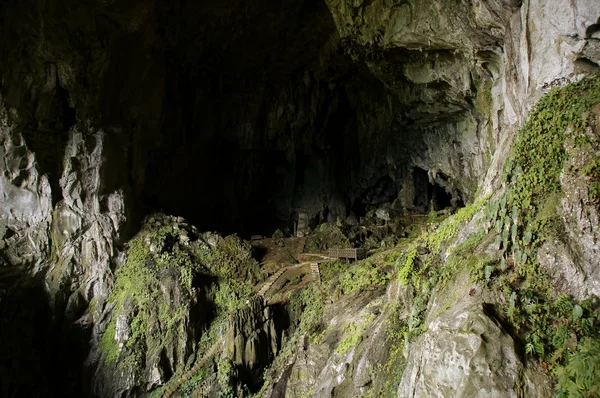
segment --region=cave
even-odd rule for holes
[[[9,57],[22,52],[23,73],[39,73],[46,83],[43,90],[24,91],[16,74],[4,80],[6,106],[16,111],[10,114],[21,127],[32,150],[39,153],[40,171],[49,175],[54,204],[62,199],[59,183],[61,160],[69,129],[77,122],[92,118],[104,128],[107,164],[102,188],[107,192],[123,187],[131,194],[130,219],[138,220],[155,211],[180,215],[201,229],[230,233],[271,235],[276,228],[292,232],[299,214],[307,215],[312,225],[359,212],[394,202],[402,188],[412,153],[418,149],[418,135],[467,117],[470,98],[456,99],[446,93],[455,89],[443,81],[417,85],[397,72],[416,62],[456,62],[457,56],[443,50],[424,53],[410,49],[383,52],[381,61],[389,72],[376,72],[370,63],[369,49],[346,44],[338,36],[334,19],[326,3],[292,0],[279,4],[229,2],[218,6],[187,2],[180,5],[108,5],[100,7],[64,5],[74,15],[81,14],[98,24],[97,28],[86,27],[56,5],[46,5],[44,30],[64,32],[68,40],[51,42],[57,51],[81,53],[81,64],[67,66],[59,59],[34,65],[35,55],[27,53],[37,35],[23,35],[21,47],[5,45]],[[29,14],[25,5],[4,5],[5,20]],[[451,185],[472,185],[472,176],[465,180],[458,170],[447,170]],[[102,54],[91,52],[97,30],[103,33]],[[106,30],[110,24],[137,24],[132,31]],[[86,63],[103,72],[97,78],[78,68]],[[427,162],[436,163],[434,153]]]
[[[372,200],[371,187],[359,179],[370,172],[389,180],[388,170],[372,170],[378,154],[361,151],[360,143],[366,132],[359,127],[359,118],[367,111],[355,97],[365,91],[386,92],[381,83],[340,48],[326,48],[335,29],[334,22],[325,4],[295,1],[279,5],[261,5],[261,13],[278,16],[267,25],[259,14],[249,14],[237,26],[219,25],[212,34],[228,38],[227,51],[220,41],[191,43],[184,40],[176,44],[172,58],[184,60],[169,64],[165,84],[164,117],[160,131],[160,144],[151,148],[145,178],[140,190],[140,201],[150,209],[181,215],[201,228],[230,233],[271,235],[278,228],[291,231],[298,213],[309,213],[312,224],[339,216],[345,218],[350,200]],[[204,47],[202,58],[191,57],[191,45]],[[323,67],[322,62],[335,64]]]
[[[455,197],[436,181],[432,179],[431,172],[416,167],[412,170],[414,181],[415,195],[413,203],[415,208],[421,213],[425,213],[429,211],[438,211],[450,208],[462,207],[463,205],[459,192],[455,193]],[[442,174],[435,177],[441,181],[446,180]]]
[[[180,29],[178,38],[166,57],[162,115],[155,142],[148,144],[144,170],[132,177],[143,209],[181,215],[202,229],[241,234],[247,237],[254,234],[270,235],[278,228],[292,233],[299,214],[307,214],[311,225],[348,217],[356,207],[360,217],[369,209],[394,202],[402,188],[402,178],[410,172],[408,162],[414,133],[427,117],[427,128],[431,128],[432,115],[415,112],[416,105],[422,103],[418,95],[405,102],[398,100],[394,92],[347,48],[335,42],[335,22],[325,4],[291,1],[278,5],[261,5],[231,25],[216,25],[210,32],[196,33],[192,27]],[[414,50],[386,55],[395,69],[417,56]],[[449,88],[440,83],[426,86],[436,100]],[[442,109],[433,117],[434,123],[447,124],[449,116]],[[187,26],[188,20],[166,20],[168,32],[172,25]],[[135,138],[140,126],[133,120],[130,125]],[[392,109],[384,109],[383,101],[396,101]],[[199,11],[192,7],[185,15],[196,15]],[[264,15],[277,16],[267,24]],[[435,57],[453,57],[442,52]],[[445,191],[435,188],[435,195]]]
[[[455,310],[451,302],[433,315],[427,312],[450,283],[450,297],[497,300],[493,303],[455,304],[482,322],[482,344],[525,342],[518,326],[489,314],[506,314],[500,292],[495,277],[538,257],[563,293],[583,299],[579,291],[598,292],[590,263],[598,256],[596,223],[570,217],[574,213],[596,218],[598,171],[583,162],[597,157],[596,120],[589,121],[587,153],[563,168],[563,179],[550,180],[547,166],[571,161],[572,146],[561,144],[541,166],[518,159],[531,148],[519,141],[539,100],[552,89],[590,86],[600,64],[599,8],[592,0],[547,2],[439,0],[389,2],[384,0],[223,0],[219,1],[7,0],[0,2],[0,288],[0,396],[127,397],[161,395],[246,396],[268,391],[265,396],[354,396],[380,393],[392,383],[396,396],[427,396],[405,376],[389,371],[414,365],[407,357],[424,350],[418,334],[435,333],[428,323]],[[514,359],[510,348],[501,369],[490,373],[502,396],[514,395],[506,379],[533,386],[528,375],[539,371],[520,347]],[[356,317],[409,329],[414,346],[398,349],[396,340]],[[511,196],[523,182],[541,181],[555,191],[531,194],[521,205]],[[320,360],[318,392],[293,379]],[[576,204],[536,203],[571,191],[578,186]],[[453,286],[464,263],[475,269],[469,283]],[[582,115],[597,115],[596,101],[580,93],[565,98],[587,98]],[[538,225],[550,225],[557,236],[536,242]],[[329,249],[354,250],[354,262],[343,263]],[[520,298],[532,293],[519,285],[522,278],[506,278]],[[571,10],[567,22],[547,19],[563,8]],[[572,303],[573,314],[590,315],[593,308]],[[213,349],[223,351],[222,359],[202,358]],[[273,282],[289,276],[285,292]],[[585,225],[586,239],[570,234]],[[443,391],[455,391],[429,373]],[[281,354],[298,356],[282,365]],[[511,366],[528,370],[513,377]],[[407,356],[389,363],[389,355]],[[466,225],[478,214],[481,223]]]

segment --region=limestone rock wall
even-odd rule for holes
[[[226,354],[233,364],[238,367],[239,375],[238,380],[249,385],[260,382],[262,378],[262,373],[277,354],[281,344],[281,330],[277,330],[274,319],[273,309],[264,305],[262,297],[256,297],[250,301],[248,307],[239,311],[229,319],[228,330],[230,338],[227,342]]]
[[[39,270],[45,257],[49,255],[49,227],[51,220],[52,202],[50,185],[47,176],[39,174],[35,154],[29,150],[22,134],[7,122],[6,113],[3,108],[0,112],[0,133],[2,161],[0,167],[0,189],[2,193],[0,197],[0,247],[10,263],[18,265],[27,265],[35,267]]]
[[[112,132],[106,133],[102,130],[92,127],[76,126],[70,133],[70,137],[65,150],[64,170],[60,182],[63,199],[56,204],[53,214],[52,227],[53,261],[49,269],[48,278],[51,291],[59,294],[58,300],[65,300],[61,305],[67,305],[67,311],[76,314],[78,309],[69,307],[89,302],[94,299],[101,303],[107,298],[112,286],[112,273],[119,250],[120,232],[126,220],[126,202],[124,188],[112,191],[107,189],[107,180],[118,176],[119,153],[110,154],[112,164],[107,164],[107,148],[118,133]]]

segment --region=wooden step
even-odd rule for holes
[[[282,268],[269,278],[261,288],[258,293],[259,296],[263,296],[264,297],[265,295],[275,282],[284,274],[286,270],[285,266],[284,268]]]
[[[310,267],[311,269],[311,273],[313,280],[314,281],[318,284],[320,285],[321,283],[320,269],[318,263],[311,263]]]

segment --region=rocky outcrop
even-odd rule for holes
[[[561,189],[565,196],[559,202],[554,204],[559,208],[562,223],[563,233],[546,242],[539,252],[539,259],[540,263],[554,279],[556,290],[564,291],[575,297],[582,299],[591,295],[600,296],[600,276],[597,259],[600,254],[600,239],[598,198],[594,190],[594,185],[597,178],[595,165],[600,154],[598,146],[598,140],[600,129],[599,109],[597,105],[592,112],[591,124],[584,135],[589,138],[589,148],[583,149],[575,141],[574,137],[569,136],[565,142],[566,151],[569,157],[563,168],[561,176]]]
[[[277,330],[275,325],[273,309],[265,306],[263,297],[252,298],[247,307],[232,315],[229,320],[228,331],[230,338],[227,342],[227,356],[239,370],[238,378],[240,382],[254,387],[262,385],[262,373],[277,354],[281,343],[281,330]]]
[[[262,327],[251,321],[263,313],[260,301],[254,301],[248,310],[242,310],[237,323],[227,326],[224,319],[229,312],[246,306],[253,285],[262,275],[251,255],[249,245],[234,236],[224,238],[212,233],[201,234],[181,218],[156,214],[149,218],[140,232],[129,243],[126,262],[116,272],[115,284],[105,305],[88,313],[95,326],[93,338],[95,342],[89,362],[96,365],[94,381],[94,394],[98,396],[135,396],[144,395],[164,384],[173,376],[176,381],[186,368],[193,363],[195,353],[201,352],[202,348],[232,334],[241,339],[249,338],[248,346],[255,349],[232,354],[236,362],[253,370],[265,362],[266,358],[260,357],[260,341],[253,338],[254,328]],[[245,325],[250,322],[249,326],[236,333],[235,325]],[[272,333],[269,323],[265,320],[267,332]],[[251,311],[259,306],[258,315]]]
[[[35,154],[29,150],[22,134],[8,122],[5,110],[1,106],[0,117],[0,139],[2,143],[1,152],[2,161],[0,165],[0,189],[2,193],[0,200],[0,248],[11,264],[28,266],[34,268],[34,272],[42,269],[44,260],[49,255],[49,227],[51,219],[52,206],[51,189],[47,176],[40,174],[37,167]]]
[[[432,306],[429,310],[430,317],[427,321],[427,331],[408,347],[408,359],[398,391],[397,397],[498,397],[517,396],[523,365],[512,338],[494,318],[484,312],[481,297],[469,296],[467,280],[459,278],[460,283],[432,297]],[[531,391],[529,396],[546,396],[548,392],[540,387],[539,391]]]
[[[123,161],[125,157],[119,158],[118,153],[113,153],[110,165],[106,160],[107,149],[119,132],[106,132],[90,127],[77,127],[72,130],[65,151],[64,171],[60,181],[63,199],[56,204],[53,214],[52,227],[53,263],[49,270],[48,279],[51,290],[73,316],[81,315],[82,308],[70,308],[89,302],[93,299],[102,304],[110,293],[113,281],[111,277],[119,252],[120,235],[126,220],[126,200],[123,188],[110,191],[110,179],[118,179],[119,160]]]

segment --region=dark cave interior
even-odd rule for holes
[[[411,156],[422,149],[417,138],[422,130],[452,119],[461,106],[444,94],[448,87],[433,82],[422,88],[405,81],[402,96],[373,72],[373,68],[354,53],[368,51],[342,43],[336,35],[335,23],[325,3],[301,0],[272,3],[259,0],[244,3],[231,0],[223,3],[185,2],[170,5],[112,4],[96,7],[73,1],[60,5],[52,1],[46,6],[49,47],[59,54],[77,53],[85,67],[74,75],[82,84],[67,81],[59,64],[40,61],[38,54],[31,51],[38,36],[27,36],[29,26],[21,26],[23,37],[10,47],[11,31],[5,43],[8,58],[21,56],[22,74],[33,74],[40,68],[46,79],[44,88],[24,87],[18,74],[3,80],[7,103],[19,111],[15,122],[23,126],[26,138],[39,157],[40,170],[49,176],[55,204],[62,198],[59,185],[64,147],[70,126],[91,118],[105,127],[111,149],[105,170],[104,190],[125,189],[139,206],[132,219],[157,210],[182,216],[201,229],[248,236],[257,233],[269,235],[276,229],[291,231],[299,214],[306,214],[315,223],[353,215],[359,217],[378,206],[391,204],[411,181],[410,174],[415,170],[414,182],[420,185],[419,168],[412,163]],[[419,197],[407,199],[404,205],[425,212],[433,199],[436,210],[449,206],[448,194],[455,199],[463,196],[455,181],[442,186],[431,180],[431,187],[414,189]],[[401,70],[404,63],[422,56],[407,50],[382,55],[390,70]],[[4,4],[4,19],[20,20],[32,12],[24,4]],[[124,29],[141,15],[145,17],[135,31]],[[423,96],[439,106],[440,110],[425,102]],[[435,57],[449,56],[441,52]]]
[[[410,134],[420,122],[418,117],[404,117],[406,105],[400,104],[397,111],[385,109],[389,89],[362,63],[356,60],[334,40],[334,23],[324,3],[291,1],[276,5],[260,3],[260,13],[247,15],[241,26],[221,25],[202,42],[201,34],[188,42],[180,38],[167,57],[162,115],[157,143],[151,147],[143,180],[139,187],[139,199],[151,210],[181,215],[200,228],[249,236],[256,233],[270,235],[276,228],[291,232],[299,213],[308,213],[312,225],[350,215],[363,216],[367,210],[393,202],[402,188],[402,178],[413,169],[405,154],[408,143],[393,154],[390,145],[405,135],[410,141]],[[449,193],[432,180],[428,191],[416,191],[427,203],[427,209],[416,205],[417,211],[427,211],[432,200],[437,210],[450,206]],[[394,157],[407,164],[390,166],[388,157]],[[265,26],[265,15],[278,16]],[[203,55],[192,56],[199,47]]]
[[[22,132],[30,150],[35,153],[40,174],[48,176],[54,206],[63,199],[65,158],[70,160],[71,166],[85,174],[85,166],[64,152],[72,129],[99,128],[104,136],[100,194],[123,191],[128,202],[128,231],[122,239],[135,235],[144,216],[158,211],[183,217],[202,231],[213,230],[223,234],[236,233],[247,238],[255,233],[269,236],[278,228],[290,235],[301,216],[313,227],[322,222],[363,216],[377,208],[396,205],[421,213],[457,206],[467,194],[457,176],[432,179],[426,170],[433,157],[423,155],[422,133],[449,123],[469,109],[469,102],[446,94],[450,87],[443,83],[415,84],[403,77],[401,71],[405,62],[430,56],[413,50],[385,51],[376,56],[390,74],[382,77],[369,63],[373,58],[372,50],[341,41],[326,2],[309,0],[176,2],[46,1],[41,12],[35,2],[10,0],[0,3],[0,54],[12,68],[1,70],[0,90],[10,119]],[[13,342],[3,347],[29,346],[34,354],[13,365],[11,369],[55,367],[62,378],[43,377],[41,386],[54,395],[55,381],[65,377],[63,396],[82,396],[80,363],[86,358],[88,346],[68,347],[71,334],[76,342],[88,341],[89,330],[72,324],[72,319],[42,319],[43,287],[35,286],[35,295],[24,299],[32,310],[10,324],[18,328],[33,323],[42,325],[40,331],[48,341],[35,334],[22,336],[11,329],[0,330],[0,339]],[[30,374],[15,380],[19,393],[29,390]],[[435,51],[435,58],[454,57],[449,51]],[[59,312],[68,305],[66,295],[63,302],[52,303]],[[37,355],[39,363],[32,365],[27,361]]]

